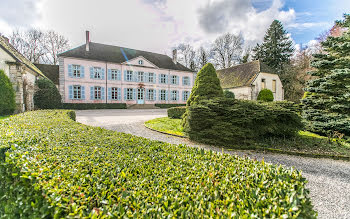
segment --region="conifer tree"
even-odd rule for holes
[[[2,69],[0,69],[0,115],[8,115],[13,113],[16,107],[15,98],[15,92],[11,83],[10,80]]]
[[[253,50],[255,52],[254,59],[259,59],[265,63],[272,68],[274,68],[279,75],[283,70],[283,66],[289,63],[290,58],[294,50],[293,48],[293,44],[290,38],[285,31],[281,22],[277,20],[274,20],[267,31],[264,37],[264,41],[262,44],[258,44]]]
[[[305,90],[309,93],[303,100],[304,106],[303,116],[307,121],[307,126],[311,131],[323,134],[332,135],[339,133],[350,136],[350,14],[344,16],[344,20],[335,23],[345,31],[339,36],[329,36],[326,41],[322,42],[323,53],[314,55],[314,59],[311,64],[316,70],[309,73],[313,76],[316,76],[317,78],[309,82]]]

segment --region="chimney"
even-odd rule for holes
[[[173,52],[173,58],[172,58],[174,63],[177,64],[177,49],[174,49]]]
[[[90,35],[89,31],[86,31],[86,49],[87,53],[89,50],[90,36]]]

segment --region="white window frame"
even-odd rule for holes
[[[79,85],[73,85],[73,99],[81,99],[82,97],[82,87]]]
[[[160,90],[160,100],[162,101],[166,101],[166,90]]]
[[[97,100],[101,100],[102,98],[102,87],[98,86],[94,86],[94,99]]]
[[[118,88],[116,87],[112,87],[111,90],[111,99],[114,100],[118,100]]]
[[[177,90],[172,90],[171,92],[171,96],[170,100],[173,101],[178,101],[177,97],[178,95],[177,96],[178,92]]]
[[[149,73],[148,82],[153,83],[154,83],[155,78],[155,74],[153,73]]]
[[[143,65],[143,60],[139,60],[138,63],[139,65]]]
[[[111,72],[111,80],[117,80],[118,70],[114,69],[112,69]]]
[[[148,89],[147,92],[147,100],[154,101],[154,89]]]
[[[184,78],[184,82],[183,80],[184,84],[183,85],[189,86],[190,84],[190,78],[187,76],[185,76]]]
[[[144,82],[145,76],[144,72],[139,71],[138,74],[138,82]]]
[[[129,81],[133,81],[133,71],[127,70],[126,75],[126,80]]]
[[[127,100],[133,100],[133,88],[127,88],[126,91],[127,93],[126,94]]]
[[[81,66],[79,65],[74,65],[73,63],[72,67],[73,71],[73,77],[80,78],[81,76]]]
[[[161,74],[160,79],[160,83],[162,84],[166,84],[166,74]],[[164,82],[163,83],[163,81],[164,81]]]
[[[100,67],[94,67],[93,70],[94,75],[94,79],[102,79],[102,68]]]
[[[187,101],[190,95],[190,92],[188,91],[184,91],[184,101]]]
[[[172,75],[171,78],[171,84],[177,84],[177,77],[179,76],[175,75]]]

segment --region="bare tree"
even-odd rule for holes
[[[198,50],[197,52],[196,61],[198,69],[200,69],[205,65],[208,63],[209,57],[209,53],[202,45]]]
[[[252,60],[253,55],[252,54],[252,49],[249,45],[244,51],[242,59],[241,58],[240,63],[246,63]]]
[[[186,44],[182,43],[178,45],[177,48],[179,52],[180,57],[179,61],[184,65],[189,68],[191,67],[191,62],[193,67],[193,65],[195,57],[195,52],[190,44]]]
[[[69,42],[68,39],[63,36],[52,30],[45,32],[45,35],[44,44],[46,51],[46,53],[43,58],[45,59],[44,61],[45,63],[54,64],[54,65],[58,64],[58,54],[68,50],[69,46]]]
[[[237,35],[234,35],[230,33],[227,33],[223,35],[218,37],[214,42],[212,46],[212,51],[214,56],[214,60],[217,67],[220,68],[225,68],[230,67],[234,64],[239,62],[241,56],[243,43],[243,38],[241,34]]]

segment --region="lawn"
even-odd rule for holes
[[[244,145],[232,145],[232,148],[237,149],[257,149],[262,150],[266,149],[274,152],[297,153],[302,153],[308,155],[314,155],[337,156],[343,156],[350,157],[350,143],[343,141],[338,142],[334,139],[329,140],[328,138],[310,132],[304,131],[300,131],[296,137],[286,139],[276,138],[270,138],[262,139],[261,141],[248,146]],[[145,125],[150,128],[162,132],[184,136],[183,129],[181,125],[181,119],[172,119],[167,117],[154,119],[146,122],[145,121]]]
[[[298,170],[287,168],[236,156],[179,145],[175,145],[99,128],[83,125],[72,120],[76,117],[73,111],[56,111],[36,111],[20,114],[0,122],[0,197],[5,197],[0,200],[0,214],[10,218],[166,218],[251,218],[252,214],[256,218],[316,218],[316,213],[313,209],[309,196],[309,192],[305,187],[307,182]]]
[[[8,118],[10,116],[0,116],[0,120],[2,120]]]

